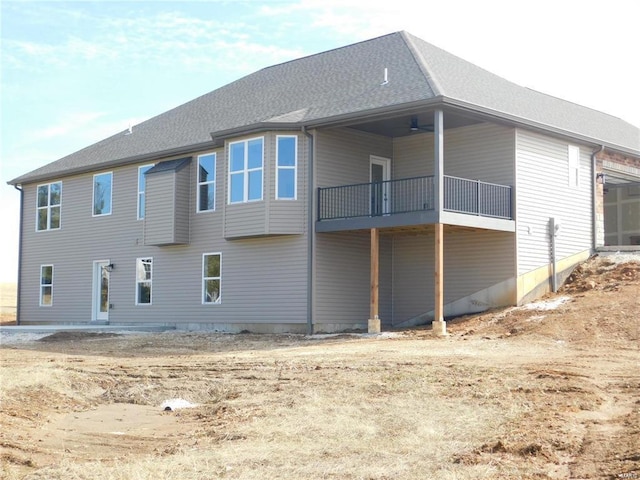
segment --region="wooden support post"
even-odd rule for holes
[[[435,335],[446,335],[446,323],[444,319],[443,309],[444,299],[444,231],[442,222],[435,224],[435,266],[434,271],[435,295],[434,299],[435,303],[435,313],[433,323],[433,331]]]
[[[380,333],[379,304],[379,230],[376,228],[371,228],[371,246],[370,259],[371,263],[370,270],[370,285],[371,289],[370,298],[370,317],[368,323],[368,333]]]

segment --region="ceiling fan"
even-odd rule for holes
[[[434,125],[432,124],[420,125],[418,121],[418,118],[414,116],[414,117],[411,118],[410,129],[411,132],[420,131],[433,132],[434,130]]]

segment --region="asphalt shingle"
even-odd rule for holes
[[[295,127],[347,115],[362,115],[372,111],[441,98],[459,102],[468,108],[491,113],[512,121],[535,125],[569,135],[573,135],[640,155],[640,130],[618,118],[519,86],[455,56],[405,32],[398,32],[262,69],[135,126],[130,135],[123,131],[17,178],[8,183],[19,184],[151,158],[160,158],[212,145],[212,135],[231,130],[238,131],[265,122],[275,122]],[[386,68],[389,82],[382,85]]]

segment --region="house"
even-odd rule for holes
[[[513,84],[403,31],[266,68],[8,182],[22,191],[19,291],[20,324],[69,324],[158,325],[237,332],[326,332],[414,325],[433,321],[435,333],[444,333],[447,317],[525,302],[547,292],[577,264],[606,242],[637,242],[640,208],[634,201],[640,182],[640,130],[615,117]]]

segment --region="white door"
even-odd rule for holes
[[[370,160],[371,203],[371,215],[373,216],[389,214],[391,212],[390,185],[390,159],[371,155]]]
[[[109,318],[109,291],[110,275],[109,268],[110,262],[107,260],[102,260],[98,261],[94,261],[93,276],[93,310],[92,321],[108,322]]]

